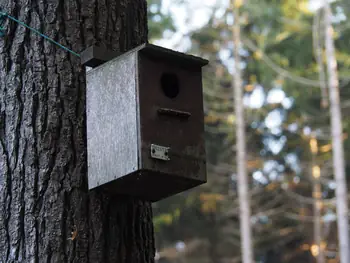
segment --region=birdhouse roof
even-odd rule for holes
[[[136,48],[139,52],[144,54],[150,57],[150,58],[166,60],[167,61],[185,65],[186,66],[195,66],[202,67],[208,64],[210,62],[209,61],[197,56],[195,56],[179,52],[169,49],[151,44],[144,44]]]
[[[123,56],[127,56],[133,53],[138,52],[147,56],[152,59],[165,61],[173,63],[180,65],[184,67],[202,67],[208,64],[209,61],[199,57],[179,52],[169,49],[151,44],[146,43],[141,45],[122,54],[118,52],[107,50],[103,48],[95,46],[92,46],[82,52],[81,57],[82,64],[87,65],[85,66],[95,67],[107,62],[116,58],[122,58]]]

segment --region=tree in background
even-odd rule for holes
[[[232,1],[233,14],[235,22],[232,28],[234,51],[234,61],[235,69],[233,75],[233,81],[232,82],[234,94],[234,100],[236,123],[235,127],[236,131],[236,156],[238,193],[240,212],[240,221],[241,243],[242,263],[253,263],[254,254],[252,241],[251,220],[251,211],[247,170],[246,146],[245,115],[243,100],[243,88],[241,74],[241,61],[240,57],[241,41],[241,22],[240,9],[243,5],[243,1],[239,0]]]
[[[87,181],[85,107],[85,70],[80,63],[80,59],[59,48],[23,27],[7,19],[4,23],[6,36],[0,40],[0,225],[0,262],[7,262],[142,262],[149,263],[154,262],[154,245],[151,203],[123,196],[111,197],[102,192],[88,192]],[[99,1],[95,3],[90,1],[53,0],[46,4],[41,1],[21,1],[3,0],[1,4],[1,9],[79,53],[91,44],[99,44],[111,49],[123,52],[147,41],[147,25],[146,2],[142,0]]]
[[[330,98],[331,129],[332,135],[333,161],[333,166],[336,183],[336,192],[337,216],[338,230],[339,248],[341,263],[349,262],[350,258],[349,251],[350,247],[349,240],[349,216],[348,203],[346,178],[344,161],[345,161],[342,136],[343,132],[342,117],[339,90],[339,83],[337,67],[337,61],[335,55],[335,51],[333,37],[333,33],[334,31],[331,23],[332,13],[329,3],[326,0],[323,2],[324,6],[325,42],[327,63],[328,75],[328,82]]]

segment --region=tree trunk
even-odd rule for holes
[[[248,184],[246,162],[246,145],[245,122],[245,118],[243,100],[243,89],[241,73],[241,61],[239,51],[241,46],[240,23],[240,15],[239,11],[242,1],[233,0],[232,7],[234,11],[234,15],[235,23],[233,27],[234,56],[235,68],[233,79],[233,84],[236,121],[236,134],[237,156],[236,161],[237,165],[238,187],[238,193],[240,208],[240,220],[241,246],[243,263],[254,263],[253,258],[254,256],[253,251],[251,227],[251,218],[249,190]]]
[[[332,13],[328,1],[324,0],[325,18],[325,40],[328,76],[330,103],[331,124],[332,136],[333,160],[333,167],[336,184],[336,196],[337,216],[338,230],[339,248],[341,263],[346,263],[350,262],[349,251],[349,233],[348,212],[347,189],[344,160],[344,151],[342,137],[343,130],[342,125],[342,119],[339,90],[339,83],[337,69],[337,63],[335,55],[335,50],[333,36],[333,30],[331,22]]]
[[[112,197],[96,191],[89,192],[87,185],[85,106],[85,69],[80,64],[79,59],[19,25],[6,19],[7,35],[0,42],[0,202],[0,262],[55,262],[148,263],[154,261],[154,245],[151,203],[122,196]],[[118,51],[124,51],[147,41],[146,0],[50,0],[46,1],[24,0],[2,0],[1,4],[2,10],[21,20],[79,53],[88,46],[96,43]]]
[[[324,34],[321,34],[320,28],[323,28],[323,21],[321,20],[322,14],[322,8],[321,10],[316,12],[314,16],[313,27],[313,46],[316,62],[317,60],[317,64],[319,75],[319,81],[321,92],[321,102],[320,104],[322,108],[326,108],[329,106],[329,102],[327,88],[327,83],[325,70],[323,58],[323,46],[321,42]]]
[[[320,168],[317,164],[317,160],[316,160],[318,152],[318,141],[313,134],[310,141],[310,150],[312,156],[311,160],[312,164],[312,172],[313,192],[313,196],[314,202],[313,207],[314,225],[314,229],[313,233],[314,237],[313,241],[316,246],[318,250],[316,255],[315,255],[317,263],[324,263],[325,261],[322,245],[322,216],[321,212],[322,200],[322,186],[320,180],[321,173]]]

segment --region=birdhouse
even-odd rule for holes
[[[144,44],[124,54],[118,54],[95,47],[91,47],[81,54],[82,63],[93,68],[87,72],[86,78],[87,82],[86,99],[87,117],[88,185],[90,190],[98,188],[111,194],[125,194],[151,201],[157,201],[184,191],[206,182],[206,159],[204,135],[203,95],[202,84],[202,67],[209,63],[206,60],[149,44]]]

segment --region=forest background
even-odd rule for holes
[[[333,173],[330,116],[326,101],[327,93],[320,81],[320,74],[326,63],[325,49],[320,42],[324,33],[322,21],[319,14],[321,1],[295,0],[282,1],[272,0],[251,0],[246,2],[241,12],[241,27],[242,47],[240,51],[243,77],[249,190],[255,261],[263,263],[315,262],[319,252],[315,239],[321,238],[321,248],[325,262],[332,263],[339,262],[335,192],[336,186]],[[186,0],[148,0],[150,42],[204,57],[211,62],[204,70],[205,118],[206,130],[208,183],[202,186],[154,204],[154,220],[156,236],[157,263],[212,263],[241,262],[240,247],[239,203],[237,193],[235,119],[232,84],[235,65],[232,28],[235,21],[229,1],[221,0],[190,1]],[[350,108],[350,1],[332,1],[333,22],[343,119],[346,172],[350,172],[350,141],[348,137],[350,130],[350,121],[348,117]],[[316,183],[313,168],[316,163],[320,168],[320,175]],[[314,225],[319,221],[322,229],[317,238]],[[310,148],[310,141],[317,142],[317,155]],[[317,213],[315,213],[315,199],[319,200]]]

